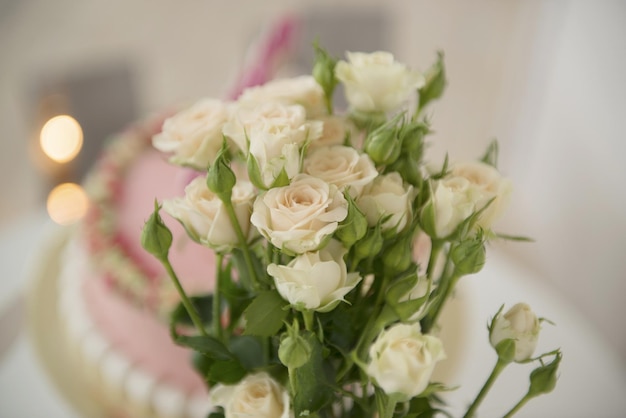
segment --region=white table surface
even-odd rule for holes
[[[586,417],[615,418],[626,416],[626,368],[622,359],[579,312],[550,287],[498,249],[489,248],[487,266],[478,275],[465,278],[460,284],[458,295],[459,306],[464,306],[464,326],[460,338],[465,344],[455,355],[462,363],[453,380],[462,387],[448,396],[449,403],[461,406],[470,402],[486,377],[496,358],[487,341],[486,323],[503,302],[508,306],[520,301],[528,302],[538,314],[556,322],[555,326],[545,325],[540,338],[538,352],[560,347],[564,354],[560,372],[560,378],[554,393],[532,400],[517,416],[522,417]],[[26,332],[21,309],[24,293],[28,289],[31,263],[36,263],[38,253],[52,234],[58,229],[48,222],[43,213],[32,213],[13,224],[0,230],[0,264],[4,272],[0,285],[0,417],[15,418],[76,418],[76,414],[51,384],[41,367]],[[479,411],[479,417],[499,417],[526,392],[531,366],[512,365],[505,371]],[[463,407],[452,410],[455,416],[463,413]]]

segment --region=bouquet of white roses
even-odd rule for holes
[[[479,272],[485,261],[485,242],[498,236],[490,227],[505,207],[511,184],[496,170],[497,144],[493,143],[480,160],[424,168],[423,155],[430,124],[423,112],[427,105],[442,95],[446,82],[442,55],[424,76],[396,61],[390,53],[347,53],[347,61],[338,61],[318,47],[312,76],[284,79],[247,89],[235,102],[205,99],[167,119],[152,144],[160,150],[171,153],[170,162],[199,170],[185,189],[185,196],[163,202],[163,209],[179,221],[193,240],[216,253],[213,293],[188,297],[167,258],[173,236],[159,217],[160,203],[144,227],[142,245],[162,262],[181,295],[181,303],[171,316],[172,339],[196,352],[195,365],[207,382],[216,409],[210,417],[427,417],[446,410],[437,393],[450,389],[430,380],[437,363],[446,358],[445,347],[437,336],[439,315],[461,277]],[[505,313],[497,312],[489,327],[489,338],[497,353],[497,363],[466,415],[471,417],[500,372],[509,363],[536,361],[542,363],[531,373],[529,392],[511,410],[511,415],[530,399],[553,388],[561,355],[558,350],[532,358],[541,322],[527,306],[521,303]],[[345,114],[334,113],[332,96],[338,83],[342,83],[349,107]]]

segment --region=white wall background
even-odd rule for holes
[[[398,58],[422,70],[433,61],[437,48],[445,51],[450,83],[443,101],[433,109],[436,131],[431,152],[436,159],[448,149],[453,157],[468,158],[479,155],[492,137],[501,139],[501,168],[517,185],[512,207],[500,230],[534,236],[536,244],[505,244],[506,249],[535,269],[538,279],[551,282],[598,325],[606,337],[626,358],[626,334],[622,321],[626,314],[622,299],[626,291],[626,265],[622,254],[626,246],[626,188],[626,170],[622,161],[626,148],[622,125],[626,116],[626,2],[614,1],[580,2],[476,1],[390,1],[380,5],[374,1],[344,1],[290,2],[286,0],[209,2],[134,1],[84,2],[33,0],[0,0],[0,197],[0,224],[12,222],[25,212],[41,207],[42,177],[29,163],[29,151],[35,130],[28,105],[28,81],[46,73],[61,74],[118,60],[130,60],[137,67],[140,112],[149,113],[180,101],[205,95],[221,96],[242,61],[246,46],[260,27],[287,10],[302,12],[314,8],[380,7],[392,20],[390,40]]]

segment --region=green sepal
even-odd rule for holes
[[[282,167],[278,175],[274,180],[270,186],[270,188],[284,187],[290,184],[290,180],[286,171],[284,167]]]
[[[406,322],[410,321],[414,314],[420,310],[429,300],[430,296],[430,285],[424,296],[414,299],[410,299],[400,302],[399,300],[410,292],[417,284],[419,280],[418,275],[414,273],[409,275],[408,275],[392,284],[389,288],[386,295],[386,300],[388,304],[402,322]],[[422,278],[422,280],[426,280],[426,278]]]
[[[419,89],[418,102],[418,109],[423,109],[428,103],[441,97],[447,84],[444,60],[444,55],[442,51],[438,51],[437,56],[438,54],[437,60],[427,71],[425,75],[426,81],[423,87]]]
[[[313,76],[324,92],[326,105],[328,114],[332,114],[333,111],[332,106],[333,93],[338,83],[335,73],[335,68],[337,60],[329,55],[328,52],[321,47],[316,41],[313,46],[315,50],[315,60],[312,71]]]
[[[236,176],[228,164],[226,155],[227,153],[227,143],[225,138],[222,147],[218,153],[214,163],[208,168],[207,183],[207,188],[225,202],[231,200],[232,190],[236,183]]]
[[[506,364],[512,363],[515,357],[516,345],[516,341],[513,339],[504,339],[495,346],[496,353],[498,354],[499,362]]]
[[[378,412],[378,418],[393,418],[396,406],[398,402],[402,402],[407,400],[405,395],[393,393],[391,394],[386,394],[382,389],[375,385],[375,397],[376,409]]]
[[[354,200],[347,191],[344,192],[344,196],[348,203],[348,213],[345,219],[340,222],[334,236],[341,241],[344,246],[349,249],[351,247],[358,241],[364,237],[367,231],[367,220],[363,212],[359,209]]]
[[[260,190],[267,190],[268,188],[264,183],[260,168],[258,162],[253,154],[249,153],[246,160],[247,166],[248,176],[251,183]]]
[[[493,167],[497,169],[498,156],[499,152],[499,147],[497,139],[494,139],[488,146],[486,150],[484,155],[481,157],[480,161]]]

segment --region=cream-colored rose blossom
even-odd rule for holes
[[[321,147],[311,151],[304,160],[303,169],[304,173],[320,178],[328,183],[334,184],[342,190],[347,190],[354,199],[360,195],[364,187],[372,182],[378,175],[376,168],[370,157],[366,154],[360,154],[355,148],[340,145],[329,147]]]
[[[413,189],[411,185],[405,185],[400,175],[394,171],[385,175],[381,175],[374,179],[372,183],[365,187],[360,197],[357,201],[357,205],[365,215],[370,226],[376,225],[381,218],[385,216],[391,215],[389,219],[382,225],[383,230],[388,230],[396,227],[399,232],[406,226],[408,221],[411,217],[411,209],[413,194]]]
[[[271,189],[258,197],[254,202],[251,223],[275,246],[299,254],[306,252],[318,250],[325,240],[333,234],[342,220],[347,216],[347,201],[337,187],[322,180],[305,174],[299,174],[292,181],[290,185]]]
[[[434,231],[428,231],[435,234],[436,238],[446,238],[455,232],[459,225],[473,214],[475,210],[475,196],[468,180],[461,177],[452,177],[436,181],[429,201],[426,205],[427,208],[434,218]]]
[[[245,105],[256,105],[268,102],[279,102],[288,105],[295,104],[303,106],[306,110],[307,117],[310,119],[316,118],[326,113],[325,99],[324,93],[321,87],[312,76],[308,75],[298,76],[298,77],[278,79],[272,80],[262,85],[248,88],[243,92],[237,101]]]
[[[222,201],[207,188],[206,177],[197,177],[189,183],[185,190],[185,197],[163,201],[163,209],[182,224],[193,239],[202,244],[220,250],[238,245],[238,238],[233,227]],[[239,179],[232,191],[232,200],[239,223],[245,235],[249,233],[250,223],[250,212],[255,193],[252,183]]]
[[[305,309],[323,312],[328,312],[335,308],[343,299],[345,295],[349,292],[359,283],[361,279],[358,273],[348,273],[346,265],[343,258],[347,251],[337,240],[331,240],[328,245],[319,251],[305,253],[297,256],[287,265],[270,264],[267,268],[267,272],[273,277],[277,289],[281,296],[297,309]]]
[[[478,219],[477,225],[486,229],[490,228],[493,222],[499,218],[508,204],[512,188],[511,183],[508,179],[502,177],[498,170],[492,166],[479,161],[468,161],[470,162],[455,163],[451,169],[451,176],[466,178],[469,182],[475,204],[476,212],[488,204],[491,199],[496,198],[483,212]]]
[[[541,329],[539,320],[531,309],[530,306],[524,303],[519,303],[510,308],[506,313],[497,315],[494,319],[490,333],[490,343],[495,348],[497,344],[506,339],[511,339],[515,340],[515,353],[514,360],[518,362],[530,359],[536,347],[540,330]]]
[[[206,170],[207,166],[213,162],[223,143],[222,129],[232,112],[232,104],[213,99],[203,99],[190,107],[165,120],[161,132],[155,135],[152,140],[153,146],[159,150],[165,152],[172,153],[170,161],[176,164],[191,166],[198,169]]]
[[[335,71],[336,76],[344,85],[347,101],[354,110],[365,112],[386,112],[394,110],[407,101],[409,97],[415,94],[416,89],[424,85],[425,79],[419,72],[408,69],[405,65],[396,61],[391,53],[383,52],[375,52],[373,53],[347,53],[348,61],[339,61],[336,66]]]
[[[321,136],[317,139],[310,142],[309,149],[314,149],[320,147],[339,145],[343,145],[349,132],[351,133],[355,129],[348,120],[343,117],[331,115],[333,116],[324,116],[315,118],[323,123],[323,130]]]
[[[288,165],[293,166],[292,147],[285,148],[285,146],[297,145],[299,150],[308,141],[315,140],[321,136],[323,128],[323,123],[319,121],[308,120],[304,107],[297,105],[287,105],[277,102],[267,102],[254,107],[240,106],[233,117],[224,125],[223,134],[232,139],[243,152],[252,154],[257,161],[265,184],[269,185],[283,166]]]
[[[226,418],[288,418],[293,417],[290,407],[290,399],[287,390],[268,374],[264,372],[248,375],[236,385],[225,385],[219,384],[210,390],[210,398],[215,405],[223,407]]]
[[[433,336],[421,333],[419,323],[411,324],[395,324],[380,334],[370,348],[369,353],[370,358],[367,367],[367,374],[374,379],[375,383],[388,394],[400,394],[409,399],[422,393],[428,385],[436,363],[446,358],[441,340]]]

